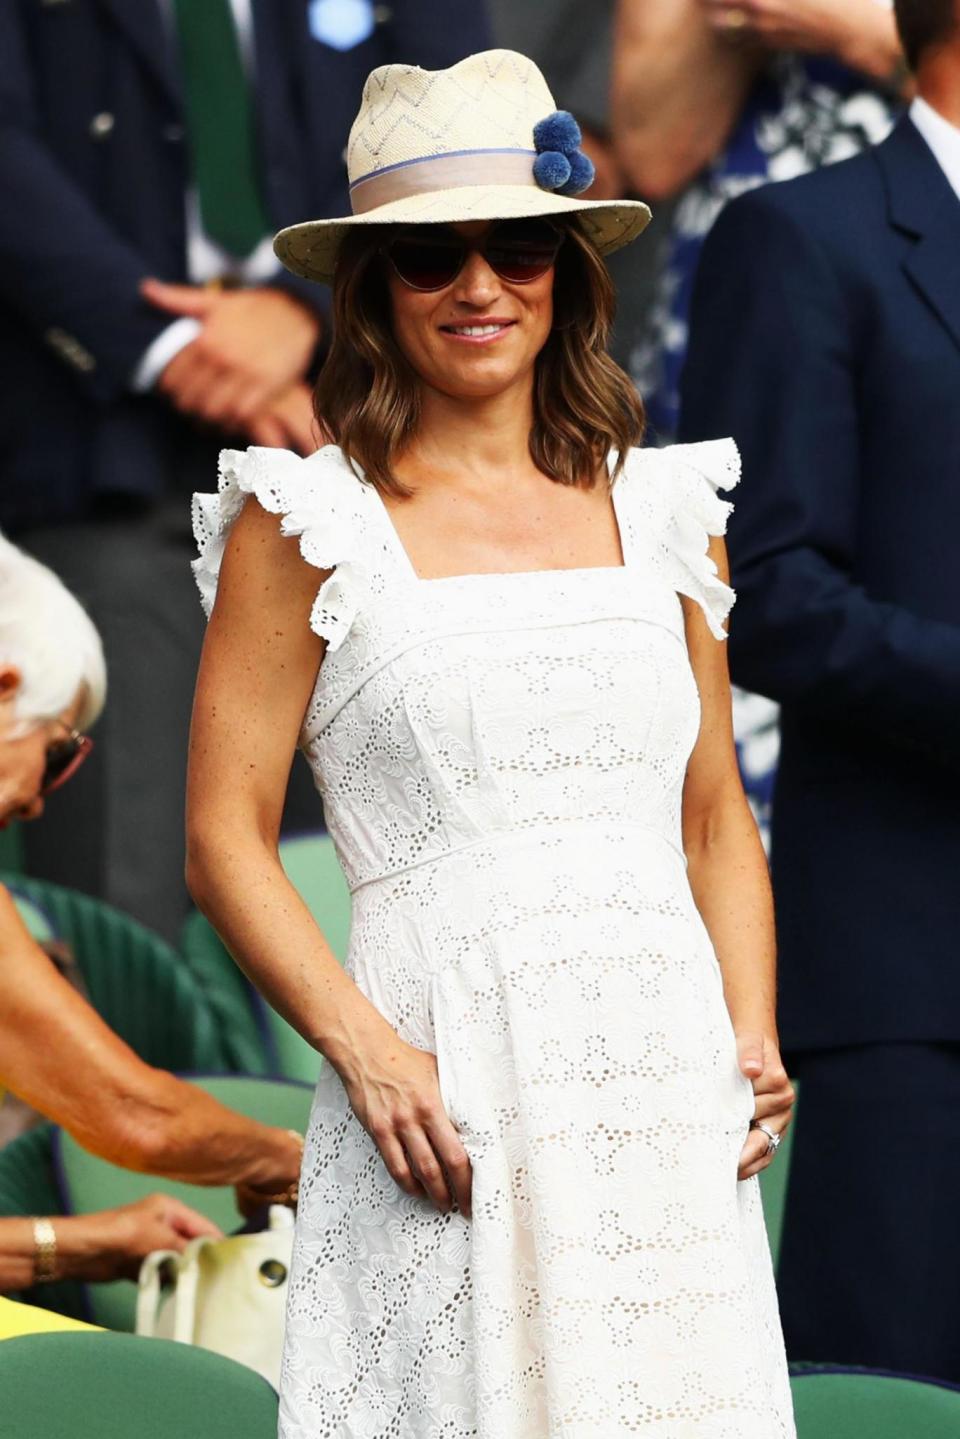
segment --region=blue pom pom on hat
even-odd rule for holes
[[[537,155],[533,168],[534,180],[542,188],[567,197],[581,193],[592,184],[595,174],[594,166],[587,155],[581,150],[582,136],[579,126],[570,111],[558,110],[548,115],[534,127],[533,136]]]
[[[538,153],[549,151],[558,151],[566,156],[581,148],[582,136],[579,126],[571,113],[565,110],[556,110],[537,123],[533,130],[534,146]]]
[[[547,150],[537,155],[533,167],[534,179],[540,188],[550,191],[558,191],[569,182],[572,171],[570,160],[561,151]]]

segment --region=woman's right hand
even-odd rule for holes
[[[221,1237],[221,1230],[197,1211],[172,1196],[156,1193],[133,1203],[88,1215],[54,1220],[59,1250],[69,1276],[95,1282],[124,1278],[136,1279],[143,1259],[154,1250],[167,1249],[182,1252],[190,1240],[200,1236]]]
[[[332,1059],[357,1118],[374,1140],[390,1174],[407,1194],[426,1196],[444,1213],[451,1208],[454,1198],[463,1216],[470,1216],[472,1172],[469,1157],[441,1099],[436,1056],[404,1042],[387,1023],[374,1044],[370,1045],[360,1060]]]

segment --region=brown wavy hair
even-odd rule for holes
[[[615,311],[615,289],[605,263],[573,217],[558,217],[567,237],[559,252],[555,269],[553,327],[535,363],[534,420],[530,436],[530,454],[538,469],[560,483],[591,485],[611,449],[617,451],[617,473],[630,447],[640,443],[645,426],[643,404],[628,376],[605,351]],[[371,225],[351,229],[341,245],[335,269],[332,342],[315,387],[314,405],[318,423],[366,478],[393,496],[406,497],[413,492],[393,475],[392,464],[414,438],[420,419],[420,379],[394,340],[388,284],[380,247],[393,227]]]

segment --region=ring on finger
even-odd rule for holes
[[[782,1140],[782,1136],[767,1125],[762,1121],[754,1120],[751,1125],[766,1135],[768,1141],[766,1153],[768,1155],[775,1154]]]
[[[724,30],[737,31],[744,29],[750,20],[747,11],[739,7],[731,7],[722,12],[721,26]]]

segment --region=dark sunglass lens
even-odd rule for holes
[[[391,244],[388,252],[392,263],[401,280],[413,288],[425,290],[441,289],[453,282],[461,267],[463,259],[463,248],[461,244],[439,241],[434,243],[410,239],[398,239]]]
[[[488,261],[501,277],[512,283],[523,283],[541,277],[554,263],[563,235],[545,222],[533,220],[509,222],[497,227],[490,237],[485,252]]]

